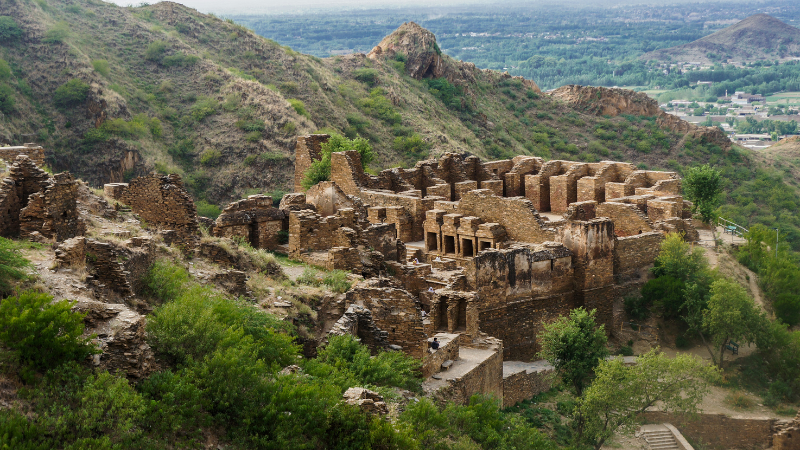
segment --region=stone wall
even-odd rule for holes
[[[744,450],[769,448],[772,444],[773,429],[776,421],[775,419],[745,419],[733,418],[719,414],[701,414],[696,419],[678,414],[656,411],[647,411],[642,416],[650,423],[661,423],[668,422],[675,426],[683,435],[694,443],[711,450]]]
[[[381,350],[386,350],[390,344],[388,340],[388,333],[377,326],[372,317],[371,311],[359,305],[350,305],[337,322],[335,322],[327,334],[327,336],[338,336],[346,334],[350,334],[359,338],[363,344],[370,348],[373,354]]]
[[[77,202],[79,184],[68,172],[55,175],[48,186],[43,190],[29,196],[27,206],[21,209],[19,217],[20,229],[20,235],[24,237],[31,236],[36,231],[46,238],[60,241],[84,234],[86,228],[78,213]]]
[[[422,358],[426,349],[425,343],[426,336],[423,330],[421,307],[418,300],[408,292],[404,290],[385,285],[383,281],[376,279],[362,281],[346,293],[346,301],[348,305],[359,304],[370,310],[376,326],[388,333],[388,343],[402,347],[405,353],[418,358]]]
[[[788,423],[779,424],[774,431],[772,442],[773,450],[800,450],[800,413],[798,413],[794,419]]]
[[[613,267],[614,247],[616,241],[614,231],[614,222],[609,219],[598,218],[587,221],[570,221],[560,228],[558,240],[572,252],[575,275],[575,286],[577,290],[592,289],[609,285],[614,283],[613,275],[614,271]]]
[[[287,216],[285,211],[273,207],[273,201],[270,196],[262,195],[252,195],[245,199],[228,204],[214,223],[213,232],[216,237],[239,238],[249,243],[252,247],[271,250],[275,250],[279,244],[279,234],[284,228],[284,223]]]
[[[42,170],[30,159],[24,155],[18,155],[9,169],[9,176],[0,182],[0,220],[0,236],[12,236],[20,233],[20,211],[27,206],[31,195],[47,189],[51,183],[50,175]]]
[[[452,361],[457,361],[460,347],[459,343],[460,339],[458,334],[438,333],[427,339],[426,344],[428,347],[435,337],[439,343],[439,347],[436,351],[432,351],[427,348],[425,349],[422,364],[422,377],[426,378],[440,371],[443,363],[449,360]]]
[[[555,231],[546,228],[546,224],[540,216],[530,201],[522,197],[515,197],[507,198],[495,196],[491,191],[483,189],[469,192],[462,197],[457,207],[457,212],[462,215],[480,217],[484,223],[497,223],[503,226],[509,239],[520,242],[541,242],[554,239]]]
[[[521,401],[528,400],[541,393],[549,390],[552,386],[555,376],[555,370],[550,364],[539,361],[532,363],[525,363],[518,361],[506,361],[503,366],[503,402],[502,406],[505,408],[510,407]]]
[[[131,207],[132,211],[148,224],[166,230],[173,230],[176,234],[178,244],[187,249],[194,249],[199,242],[199,228],[195,205],[192,199],[184,187],[180,176],[175,174],[163,176],[153,174],[137,178],[128,183],[105,184],[104,188],[105,194],[118,201]]]
[[[9,165],[13,163],[19,155],[23,155],[27,157],[38,166],[43,166],[45,161],[45,152],[43,147],[32,144],[27,144],[24,146],[0,147],[0,159],[6,161]]]
[[[650,232],[632,236],[617,238],[614,249],[614,272],[617,283],[647,277],[648,273],[660,251],[660,245],[665,236],[660,232]]]
[[[496,339],[488,338],[489,345],[482,346],[476,349],[493,352],[490,356],[476,364],[467,372],[447,381],[448,385],[437,391],[434,395],[439,401],[451,401],[458,404],[467,404],[471,396],[478,393],[486,395],[491,395],[500,400],[502,405],[503,387],[503,343]],[[465,352],[470,352],[470,346],[462,347]]]
[[[303,176],[314,160],[319,160],[321,156],[321,144],[328,140],[331,136],[324,134],[298,136],[296,141],[295,152],[295,163],[294,192],[303,192],[302,184]]]
[[[654,228],[653,223],[641,209],[634,204],[611,202],[606,202],[598,205],[596,213],[598,217],[605,217],[611,219],[615,224],[614,230],[616,235],[620,237],[637,235],[643,233],[651,232]]]

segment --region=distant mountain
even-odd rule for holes
[[[716,62],[750,62],[760,60],[772,60],[790,57],[800,57],[800,30],[766,14],[758,14],[749,17],[734,25],[692,42],[671,48],[658,50],[644,54],[640,58],[646,60],[711,63]]]

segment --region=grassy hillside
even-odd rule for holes
[[[8,63],[0,68],[0,143],[16,144],[35,141],[52,151],[48,159],[53,170],[68,170],[96,185],[152,171],[181,173],[196,199],[219,205],[257,191],[279,195],[290,187],[295,135],[324,130],[368,137],[378,155],[371,169],[412,165],[419,159],[449,151],[468,152],[490,160],[521,154],[587,161],[610,159],[634,162],[641,167],[681,170],[686,166],[708,162],[721,168],[729,181],[729,214],[744,222],[785,223],[787,239],[800,246],[800,222],[791,212],[800,202],[795,186],[787,188],[779,172],[759,166],[745,149],[724,150],[657,126],[653,118],[624,115],[616,117],[595,116],[589,108],[576,108],[538,92],[534,83],[453,60],[439,51],[432,34],[416,26],[402,27],[381,43],[424,42],[424,48],[404,47],[393,56],[355,55],[322,59],[297,53],[235,24],[173,3],[127,8],[92,0],[8,0],[0,3],[0,58]],[[435,74],[415,72],[424,58],[439,58],[440,69]],[[768,189],[753,188],[749,185],[766,176]]]

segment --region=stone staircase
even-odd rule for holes
[[[676,450],[681,449],[672,432],[665,427],[662,429],[643,429],[641,435],[647,443],[650,449],[655,450]]]

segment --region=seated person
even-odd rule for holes
[[[431,351],[434,352],[437,350],[438,350],[440,343],[438,342],[438,338],[434,337],[433,341],[430,344]]]

